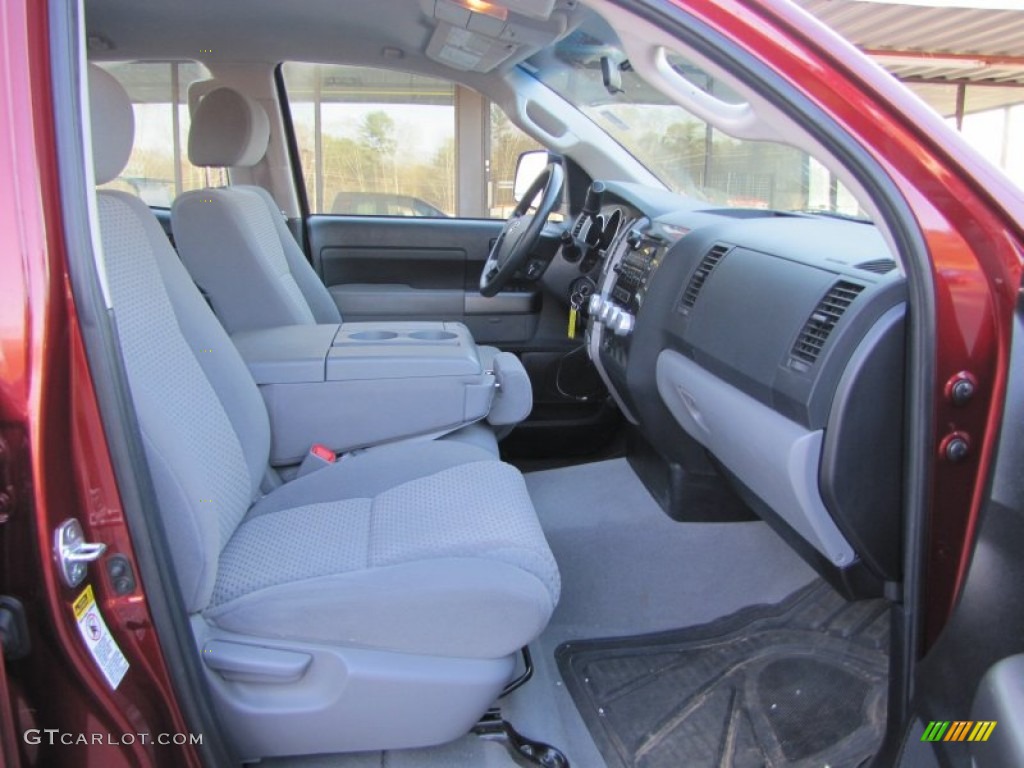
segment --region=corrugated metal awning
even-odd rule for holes
[[[874,58],[901,80],[919,83],[963,83],[986,86],[1024,86],[1024,11],[937,7],[889,2],[868,2],[861,0],[794,0],[800,5]],[[1003,104],[1008,102],[992,93],[991,98]]]

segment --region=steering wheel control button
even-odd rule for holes
[[[948,435],[943,439],[940,450],[945,459],[952,463],[961,463],[970,455],[970,441],[967,434],[959,432],[955,432]]]
[[[974,376],[968,372],[962,371],[950,378],[946,385],[945,389],[947,398],[956,406],[964,406],[972,400],[977,390],[977,382]]]

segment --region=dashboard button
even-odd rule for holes
[[[627,312],[621,312],[616,318],[612,327],[613,333],[617,336],[627,336],[632,332],[635,325],[635,317]]]

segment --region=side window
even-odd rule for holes
[[[187,159],[187,146],[190,118],[187,95],[189,86],[194,82],[212,77],[202,64],[195,62],[128,62],[99,64],[124,86],[132,102],[135,119],[135,141],[128,163],[120,176],[103,187],[134,193],[151,207],[169,207],[177,196],[185,191],[226,183],[225,172],[219,169],[196,168]]]
[[[442,80],[386,70],[350,66],[285,63],[283,70],[310,208],[312,213],[446,217],[456,215],[455,116],[455,86]]]
[[[518,154],[540,146],[515,126],[500,109],[468,89],[444,80],[377,68],[287,62],[282,67],[310,213],[415,217],[506,217],[513,209],[512,186]]]

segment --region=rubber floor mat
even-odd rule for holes
[[[766,766],[852,768],[864,764],[880,745],[885,727],[889,622],[887,604],[880,600],[849,602],[819,580],[777,604],[751,607],[706,625],[644,636],[566,642],[555,653],[563,679],[609,768],[759,768]]]

